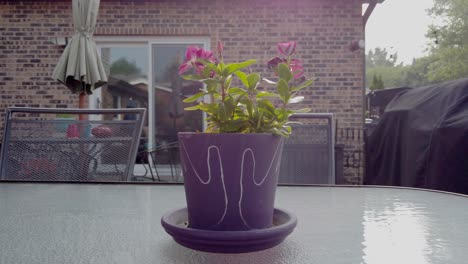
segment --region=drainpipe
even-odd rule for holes
[[[367,106],[367,100],[365,92],[366,92],[366,62],[365,58],[366,54],[365,44],[365,38],[366,36],[365,31],[367,22],[373,11],[378,3],[381,3],[385,1],[383,0],[368,0],[369,5],[368,6],[365,12],[362,17],[363,21],[364,39],[360,44],[363,46],[359,48],[361,48],[364,50],[363,63],[363,88],[364,88],[362,92],[363,94],[363,124],[363,128],[365,128],[365,113]],[[364,168],[362,177],[360,180],[360,184],[363,184],[363,181],[366,176],[365,174],[365,170]]]
[[[364,35],[364,40],[365,38],[365,30],[367,22],[377,4],[384,2],[386,0],[365,0],[364,2],[369,4],[365,12],[362,17],[363,21]],[[366,57],[365,48],[365,40],[358,44],[360,49],[361,47],[364,51],[363,62],[363,102],[363,107],[364,111],[363,116],[364,117],[363,124],[365,124],[365,110],[367,107],[365,90],[366,92],[366,72],[365,55]]]

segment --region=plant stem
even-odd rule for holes
[[[224,104],[225,100],[226,93],[225,88],[225,84],[226,78],[222,78],[221,81],[221,100]]]

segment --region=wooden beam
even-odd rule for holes
[[[366,10],[363,16],[363,21],[364,27],[365,27],[368,20],[371,14],[376,6],[378,2],[378,0],[374,0],[369,2],[369,5]]]

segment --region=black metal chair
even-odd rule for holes
[[[127,181],[131,179],[144,118],[146,110],[142,108],[122,109],[95,109],[23,108],[16,107],[7,109],[6,114],[6,121],[0,158],[0,179],[18,181]],[[119,120],[119,117],[128,114],[135,117],[131,120]]]
[[[306,113],[304,114],[294,114],[290,120],[299,122],[302,124],[292,124],[292,135],[285,140],[280,169],[279,184],[335,184],[335,162],[334,143],[333,114],[323,113]]]
[[[180,166],[179,151],[179,142],[170,142],[152,149],[144,150],[138,153],[138,157],[139,156],[143,157],[145,169],[149,172],[153,181],[160,181],[164,181],[179,182],[181,177],[182,173]],[[138,176],[134,178],[137,180],[141,180],[147,176]]]

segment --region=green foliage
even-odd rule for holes
[[[391,54],[388,53],[385,48],[383,49],[378,47],[373,50],[370,50],[366,56],[366,66],[369,67],[393,67],[396,65],[397,57],[397,53]]]
[[[404,76],[405,66],[402,64],[396,64],[397,57],[398,57],[397,53],[390,54],[384,49],[378,47],[373,50],[370,50],[366,56],[366,82],[368,87],[373,90],[378,89],[383,89],[384,86],[389,87],[393,87],[404,86],[405,81]]]
[[[394,87],[404,86],[406,81],[404,74],[407,66],[403,66],[398,66],[388,67],[386,66],[366,68],[366,81],[367,85],[370,89],[374,89],[375,84],[380,80],[373,81],[374,76],[380,77],[380,78],[387,88]],[[378,85],[379,87],[382,85]]]
[[[433,82],[451,80],[460,78],[468,76],[468,46],[462,46],[464,47],[444,48],[440,48],[433,52],[434,61],[428,65],[428,79]]]
[[[374,89],[375,83],[373,80],[374,76],[379,76],[384,84],[386,88],[407,86],[410,87],[419,87],[433,83],[434,81],[429,79],[428,75],[429,69],[429,65],[436,59],[432,56],[428,56],[422,58],[414,59],[411,65],[395,64],[390,61],[386,63],[379,63],[380,65],[371,64],[370,66],[366,64],[366,81],[367,85],[370,89]],[[366,61],[369,61],[369,55],[366,56]]]
[[[122,57],[124,58],[120,58],[111,64],[110,69],[111,74],[114,75],[122,74],[129,75],[134,75],[141,74],[141,69],[137,66],[135,62],[129,62],[126,58]]]
[[[428,55],[424,57],[413,60],[412,65],[396,65],[396,54],[389,56],[388,52],[384,49],[378,48],[369,52],[366,56],[366,78],[367,84],[371,84],[374,75],[381,75],[386,87],[394,87],[403,86],[416,87],[444,81],[466,77],[468,76],[468,0],[434,0],[434,6],[427,11],[438,23],[429,27],[426,37],[432,40]]]
[[[373,77],[372,82],[369,87],[372,90],[377,90],[384,89],[384,83],[381,75],[378,75],[374,74]]]
[[[247,67],[253,64],[256,60],[250,60],[238,63],[225,64],[222,60],[222,53],[219,60],[204,60],[199,58],[192,61],[186,61],[183,66],[195,67],[196,74],[189,74],[182,76],[186,79],[199,81],[205,84],[205,88],[191,97],[184,100],[184,102],[194,102],[206,96],[212,99],[208,102],[200,101],[198,105],[186,108],[186,110],[200,110],[207,113],[207,127],[206,132],[211,133],[270,133],[282,136],[289,136],[291,132],[289,117],[294,113],[310,111],[307,109],[294,109],[290,106],[302,101],[303,97],[297,95],[301,90],[311,85],[314,81],[294,78],[292,67],[288,64],[292,61],[289,57],[271,68],[278,74],[278,80],[275,82],[263,79],[259,73],[248,73]],[[277,88],[275,92],[260,89],[264,85],[273,85]],[[279,106],[274,105],[271,100],[280,100]],[[232,86],[241,83],[243,87]],[[235,79],[240,81],[233,81]]]
[[[420,58],[414,59],[411,65],[405,66],[401,73],[403,84],[399,86],[405,85],[411,87],[418,87],[430,84],[433,82],[428,79],[429,65],[436,59],[432,56],[428,56]]]
[[[468,76],[468,0],[434,0],[434,6],[429,10],[429,14],[436,18],[437,20],[442,21],[440,24],[431,26],[426,36],[433,40],[430,52],[433,58],[428,67],[428,79],[431,81],[442,81],[460,78]]]

